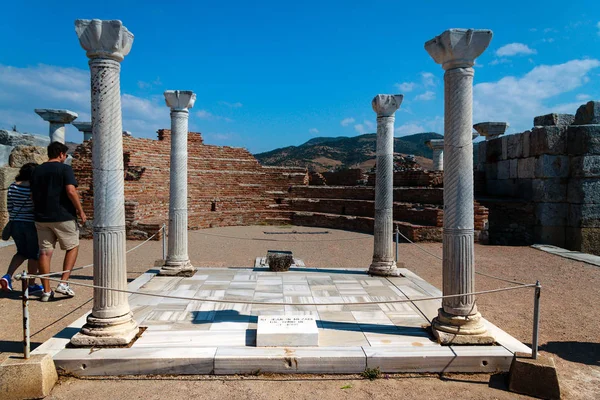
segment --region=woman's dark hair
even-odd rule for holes
[[[47,148],[47,151],[49,159],[53,159],[59,157],[61,153],[65,153],[65,155],[68,151],[68,147],[64,144],[60,142],[54,141],[56,142],[52,142]]]
[[[15,180],[20,182],[25,181],[30,181],[34,170],[38,165],[37,163],[27,163],[20,168],[19,173],[15,179]]]

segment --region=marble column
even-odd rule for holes
[[[433,150],[433,171],[443,171],[443,161],[444,139],[431,139],[433,140],[428,140],[424,143]]]
[[[124,205],[124,177],[120,80],[120,63],[129,52],[133,42],[133,35],[117,20],[104,21],[98,20],[75,20],[75,29],[81,45],[87,52],[91,75],[91,100],[93,141],[92,156],[94,203],[93,236],[93,285],[123,290],[127,289],[125,214]],[[71,344],[90,346],[126,345],[135,337],[139,330],[130,310],[127,293],[98,289],[94,289],[94,301],[92,311],[81,331],[71,339]]]
[[[57,141],[65,144],[65,125],[73,122],[78,116],[78,114],[70,110],[48,109],[35,109],[34,111],[45,121],[49,122],[49,131],[50,143]]]
[[[425,43],[425,49],[437,64],[441,64],[444,70],[445,96],[444,114],[445,118],[444,137],[444,205],[443,228],[443,295],[457,295],[474,292],[474,207],[472,120],[472,94],[475,59],[488,47],[492,37],[492,30],[450,29],[433,39]],[[488,334],[477,308],[473,294],[455,297],[444,298],[437,317],[432,321],[433,331],[439,342],[443,344],[484,344],[493,342],[494,338]]]
[[[190,262],[188,254],[188,214],[187,199],[188,195],[187,184],[188,152],[187,148],[188,140],[188,123],[189,113],[188,109],[193,107],[196,97],[192,91],[175,91],[169,90],[164,93],[167,106],[171,108],[171,143],[170,166],[170,189],[168,239],[168,251],[164,266],[160,269],[160,275],[191,276],[195,270]]]
[[[484,136],[486,140],[491,140],[497,138],[505,133],[505,132],[510,125],[506,122],[484,122],[473,125],[473,127],[479,135]]]
[[[84,142],[90,140],[92,137],[92,123],[90,122],[73,122],[72,125],[74,125],[79,131],[83,133],[84,136],[83,139]]]
[[[403,95],[394,95],[378,94],[372,101],[372,108],[377,114],[376,174],[375,197],[374,242],[373,258],[368,272],[373,275],[386,276],[400,276],[394,257],[393,240],[393,172],[394,127],[395,113],[399,108],[403,99]]]

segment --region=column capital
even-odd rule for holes
[[[442,139],[432,139],[430,140],[425,141],[425,142],[426,145],[433,150],[443,150],[444,148],[444,140]]]
[[[169,90],[164,92],[166,105],[171,108],[172,111],[187,111],[188,109],[193,107],[196,99],[196,94],[191,91]]]
[[[495,138],[505,133],[506,129],[510,126],[508,122],[482,122],[474,125],[473,124],[473,128],[482,136],[486,137],[487,140]]]
[[[457,29],[449,29],[424,44],[426,50],[436,63],[441,64],[444,70],[459,68],[467,68],[473,66],[476,58],[482,54],[488,46],[491,40],[493,34],[491,30]]]
[[[33,110],[44,120],[52,123],[59,123],[66,124],[70,123],[75,120],[78,116],[78,114],[74,112],[69,110],[53,109],[37,109]]]
[[[90,122],[72,122],[72,125],[76,127],[80,132],[92,132],[92,123]]]
[[[403,95],[399,94],[395,95],[383,94],[378,94],[373,98],[372,103],[372,109],[376,112],[378,117],[389,117],[393,116],[395,112],[399,109],[401,104],[403,100]]]
[[[98,58],[106,58],[121,62],[124,58],[129,53],[133,43],[134,35],[124,26],[120,20],[101,20],[95,19],[91,20],[81,19],[75,20],[75,30],[83,49],[87,51],[86,55],[91,59]]]

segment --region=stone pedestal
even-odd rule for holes
[[[94,285],[123,290],[127,290],[126,259],[126,246],[124,196],[124,175],[120,84],[120,63],[129,52],[133,41],[133,35],[122,25],[121,21],[76,20],[75,25],[81,46],[87,51],[91,74],[91,98],[92,120],[94,142],[92,154],[94,202],[93,241]],[[95,346],[127,345],[139,331],[130,309],[126,293],[94,288],[94,302],[92,310],[80,332],[71,339],[72,345]]]
[[[497,138],[505,133],[506,129],[510,126],[507,122],[484,122],[473,125],[473,127],[479,135],[484,136],[486,140],[491,140]]]
[[[192,91],[165,91],[164,95],[167,106],[171,108],[171,143],[170,166],[170,192],[168,238],[168,251],[164,266],[161,269],[159,275],[178,276],[192,276],[195,270],[190,262],[188,254],[188,240],[187,175],[188,153],[187,149],[188,137],[188,123],[189,113],[188,109],[193,107],[196,97]]]
[[[79,131],[83,133],[83,140],[84,142],[90,140],[92,137],[92,126],[91,122],[73,122],[72,125],[76,127]]]
[[[475,60],[489,45],[493,33],[488,30],[451,29],[426,43],[425,48],[436,63],[441,64],[445,71],[444,80],[445,84],[444,187],[443,248],[443,295],[458,295],[474,292],[474,214],[472,116],[472,92]],[[432,322],[434,334],[442,344],[482,344],[491,343],[495,340],[487,332],[477,308],[474,296],[467,295],[455,297],[444,298],[437,317]]]
[[[433,171],[443,171],[443,161],[444,139],[432,139],[434,140],[429,140],[424,143],[433,150]]]
[[[57,141],[65,144],[65,125],[73,122],[78,117],[77,113],[68,110],[50,109],[35,109],[34,111],[44,120],[49,122],[49,135],[51,143]]]
[[[374,249],[373,259],[368,272],[373,275],[388,276],[400,276],[394,259],[393,242],[393,160],[395,112],[399,109],[403,99],[403,95],[390,95],[378,94],[372,101],[372,108],[377,114],[376,178],[375,193]]]

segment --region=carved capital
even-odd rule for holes
[[[134,35],[118,20],[101,20],[95,19],[91,20],[79,19],[75,21],[75,29],[81,45],[83,49],[87,51],[86,55],[91,59],[98,58],[108,58],[119,62],[123,61],[124,57],[129,53],[133,43]]]
[[[459,68],[467,68],[473,66],[476,58],[482,54],[488,46],[491,40],[493,34],[491,30],[457,29],[449,29],[433,39],[426,42],[425,47],[426,50],[436,63],[441,64],[444,70]]]
[[[425,141],[425,144],[430,148],[433,150],[443,150],[444,148],[444,140],[442,139],[431,139],[433,140],[429,140]]]
[[[193,107],[196,99],[196,94],[191,91],[169,90],[164,92],[166,104],[170,108],[175,111],[179,111],[186,110]]]
[[[510,125],[506,122],[484,122],[473,125],[473,127],[480,135],[485,137],[489,140],[490,139],[495,138],[505,133],[505,132]]]
[[[76,127],[80,132],[92,132],[92,126],[91,122],[73,122],[72,125]]]
[[[374,97],[372,101],[372,109],[376,112],[378,117],[388,117],[393,116],[395,112],[399,109],[401,104],[403,100],[403,95],[399,94],[397,95],[379,94]]]
[[[59,123],[66,124],[70,123],[75,120],[78,116],[78,114],[74,112],[69,110],[51,109],[35,109],[34,111],[44,120],[53,123]]]

